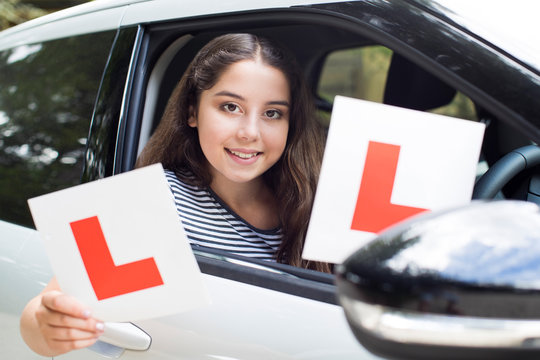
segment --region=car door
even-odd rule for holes
[[[0,52],[0,272],[0,286],[2,293],[0,300],[0,317],[3,325],[0,331],[0,344],[4,356],[11,358],[28,358],[37,357],[24,344],[19,334],[19,316],[26,302],[38,293],[49,280],[52,274],[42,243],[33,227],[33,223],[26,201],[30,198],[46,193],[79,184],[85,156],[86,140],[96,98],[107,59],[115,35],[115,31],[104,31],[61,38],[41,39],[34,35],[44,29],[38,28],[25,34],[26,42],[16,41],[3,43]]]
[[[115,337],[105,338],[93,347],[60,356],[59,358],[95,359],[107,354],[115,354],[125,358],[177,359],[236,358],[288,359],[292,358],[367,359],[376,358],[361,347],[350,332],[341,308],[337,303],[332,276],[286,266],[239,258],[226,254],[197,251],[196,256],[213,303],[198,310],[163,318],[140,321],[119,328]],[[165,102],[182,71],[198,49],[216,33],[234,30],[226,24],[232,20],[236,31],[250,31],[261,29],[268,33],[280,29],[281,37],[300,29],[303,34],[318,25],[311,24],[307,27],[294,21],[295,12],[276,12],[278,16],[292,18],[278,21],[271,20],[261,23],[262,16],[255,11],[246,16],[217,16],[199,21],[178,20],[148,25],[124,26],[120,32],[111,57],[129,52],[128,45],[124,50],[122,43],[124,38],[129,45],[134,36],[135,47],[127,76],[128,93],[123,95],[123,112],[111,117],[109,107],[116,108],[117,89],[103,86],[97,104],[88,144],[87,161],[83,176],[85,181],[132,169],[137,154],[157,122]],[[114,67],[106,70],[103,83],[108,84],[117,73]],[[151,346],[146,350],[137,346],[141,337],[151,340]],[[112,132],[99,129],[120,129],[117,138]],[[118,123],[106,122],[119,118]]]
[[[336,300],[332,275],[249,259],[218,252],[194,250],[212,303],[197,310],[162,318],[139,321],[129,324],[106,324],[115,331],[111,337],[106,335],[93,347],[61,355],[58,359],[99,359],[105,356],[118,356],[122,358],[175,359],[280,359],[303,358],[377,359],[358,344],[350,331],[342,310]],[[197,50],[216,33],[227,29],[221,16],[216,16],[212,31],[196,35],[201,29],[207,29],[206,21],[195,21],[188,30],[183,28],[191,21],[181,20],[144,26],[126,26],[119,32],[118,39],[126,39],[126,49],[118,41],[111,57],[126,53],[132,38],[135,44],[129,70],[126,76],[129,93],[121,95],[130,99],[118,116],[110,116],[109,105],[114,109],[119,89],[103,87],[98,99],[90,136],[87,158],[91,158],[94,162],[87,162],[83,175],[85,181],[132,169],[138,152],[159,120],[160,112],[181,71],[179,67],[186,66]],[[241,16],[237,21],[239,28],[255,25],[255,20],[246,20]],[[115,82],[107,79],[118,74],[114,67],[105,72],[104,84]],[[104,128],[119,128],[119,134],[98,130]],[[107,123],[111,119],[118,119],[117,123]],[[150,345],[148,349],[141,347],[141,343]]]
[[[136,45],[128,79],[130,88],[129,101],[121,115],[113,165],[106,166],[106,172],[118,173],[132,169],[136,158],[160,118],[165,103],[179,77],[197,50],[213,37],[226,32],[251,32],[276,39],[295,52],[309,79],[322,113],[331,111],[331,98],[337,93],[424,111],[449,105],[451,110],[440,110],[450,115],[468,118],[473,121],[481,121],[476,107],[465,93],[484,101],[482,105],[497,109],[492,98],[484,96],[484,82],[475,94],[464,74],[450,74],[447,68],[448,64],[438,64],[432,59],[448,52],[448,59],[457,63],[465,60],[439,43],[446,32],[453,31],[452,36],[467,36],[406,2],[375,2],[341,3],[293,8],[225,14],[183,19],[168,18],[166,22],[157,21],[150,24],[140,24],[133,20],[141,17],[135,5],[129,9],[122,32],[136,31]],[[212,299],[212,305],[184,314],[136,322],[125,329],[125,336],[109,342],[116,343],[116,348],[105,344],[59,357],[64,359],[99,358],[94,352],[115,352],[124,358],[181,359],[315,358],[320,359],[376,358],[354,342],[341,310],[335,301],[332,276],[280,265],[273,265],[197,249],[196,254]],[[374,47],[387,54],[388,67],[382,70],[385,76],[397,73],[391,80],[395,85],[382,81],[381,94],[374,98],[348,91],[348,86],[339,80],[329,85],[325,73],[331,65],[331,56],[339,51],[369,50]],[[411,95],[405,75],[412,70],[425,81],[425,88]],[[146,337],[136,330],[141,329],[151,343],[149,350],[130,350],[129,335]],[[351,66],[381,64],[380,60],[369,60],[370,56],[353,54],[348,61]],[[86,174],[90,180],[99,172],[89,163]],[[491,56],[471,46],[470,50],[480,59]],[[433,100],[426,101],[425,95],[437,91]],[[456,108],[462,109],[456,114],[451,112]],[[456,89],[462,90],[456,98]]]

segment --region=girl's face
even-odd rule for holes
[[[192,127],[197,127],[200,144],[203,152],[210,165],[213,182],[223,182],[246,183],[257,179],[279,160],[285,148],[289,125],[290,101],[290,91],[287,79],[281,71],[256,60],[243,60],[229,66],[213,87],[201,93],[198,108],[189,119],[188,124]]]

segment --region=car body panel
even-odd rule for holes
[[[286,7],[329,2],[328,0],[280,0],[263,3],[248,1],[190,1],[164,0],[103,0],[89,2],[34,19],[4,31],[0,35],[0,50],[17,45],[29,44],[82,34],[115,29],[121,26],[129,26],[144,23],[174,19],[253,10],[257,9]],[[38,27],[44,31],[37,32],[32,30]]]
[[[160,0],[151,2],[143,2],[135,4],[128,9],[125,16],[122,21],[122,26],[127,26],[135,24],[170,20],[174,19],[183,18],[188,19],[192,17],[235,13],[253,11],[251,10],[263,11],[267,9],[275,9],[323,3],[335,2],[337,0],[317,0],[313,1],[307,0],[275,0],[266,2],[238,1],[220,1],[212,2],[211,7],[207,2],[197,1],[187,2],[185,1],[179,2],[175,0]]]
[[[137,326],[152,336],[152,346],[144,353],[146,359],[266,359],[270,360],[303,359],[379,359],[358,345],[349,331],[346,320],[340,307],[241,283],[210,275],[203,275],[204,281],[209,290],[212,302],[210,306],[168,317],[135,322]],[[100,359],[102,356],[86,349],[57,357],[59,359]],[[126,351],[121,357],[125,359],[140,358],[144,354],[134,351]]]
[[[261,4],[250,1],[199,1],[153,0],[100,0],[86,3],[41,17],[4,31],[0,35],[0,50],[17,42],[28,44],[67,36],[112,29],[123,26],[182,18],[276,8],[283,8],[337,2],[337,0],[285,0],[273,1]],[[540,26],[534,17],[540,6],[535,0],[521,0],[510,6],[503,0],[486,0],[473,2],[465,0],[440,0],[429,3],[412,0],[419,6],[427,6],[432,11],[440,13],[504,49],[534,66],[540,70],[540,47],[536,37],[540,30]],[[45,31],[41,31],[39,35],[32,33],[30,29],[48,24],[57,24]],[[509,26],[499,27],[501,18],[511,22]],[[78,26],[68,26],[74,24],[68,19],[73,19]],[[484,9],[489,6],[489,12]],[[60,24],[66,26],[56,27]]]
[[[67,17],[61,21],[56,21],[52,14],[44,16],[44,18],[52,17],[51,21],[47,21],[42,24],[38,22],[29,26],[32,21],[30,21],[28,26],[23,26],[27,23],[22,24],[21,26],[6,30],[0,33],[0,51],[12,47],[38,43],[78,35],[109,30],[119,28],[123,14],[125,11],[125,7],[116,7],[98,12],[91,12],[76,16]]]
[[[2,296],[0,296],[0,319],[3,329],[0,338],[0,345],[2,349],[2,356],[8,359],[43,359],[25,345],[19,333],[19,327],[20,315],[26,303],[33,297],[40,292],[53,275],[44,247],[42,240],[36,230],[0,221],[0,249],[0,289],[2,289]]]
[[[209,306],[177,315],[137,322],[134,324],[152,337],[152,345],[148,351],[127,351],[122,355],[122,359],[137,359],[142,357],[150,359],[319,359],[379,359],[360,346],[349,331],[342,309],[338,306],[215,276],[203,274],[203,280],[209,291],[212,302]],[[0,245],[3,251],[0,263],[0,288],[11,290],[2,295],[0,302],[0,316],[6,336],[1,337],[4,348],[12,359],[27,359],[40,358],[25,346],[19,334],[19,317],[26,302],[40,291],[52,276],[52,271],[41,239],[37,231],[0,221],[0,231],[3,235]],[[84,349],[54,358],[63,359],[102,359],[103,355],[91,350]]]

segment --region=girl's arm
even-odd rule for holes
[[[75,349],[79,349],[92,345],[103,332],[104,324],[91,316],[90,310],[74,298],[61,292],[54,276],[44,290],[27,304],[21,316],[20,329],[22,337],[26,343],[32,350],[41,355],[50,357],[62,354]]]

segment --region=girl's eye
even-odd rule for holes
[[[265,112],[265,116],[272,119],[278,119],[282,116],[280,111],[276,110],[269,110]]]
[[[240,111],[240,109],[238,105],[232,103],[229,103],[225,104],[221,107],[227,112],[232,113],[236,113]]]

